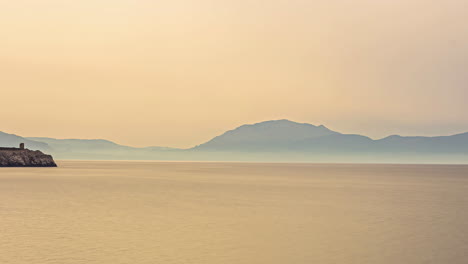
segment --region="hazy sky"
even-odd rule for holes
[[[468,131],[468,24],[466,16],[468,0],[160,0],[0,0],[0,131],[27,136],[46,136],[62,138],[105,138],[124,144],[139,146],[153,145],[187,147],[203,142],[227,130],[242,124],[282,118],[322,125],[346,133],[361,133],[377,138],[391,134],[424,135],[450,134]]]

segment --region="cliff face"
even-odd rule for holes
[[[12,150],[4,149],[0,149],[0,167],[57,167],[57,166],[53,159],[51,155],[47,155],[39,151],[34,151],[26,149],[18,149]]]

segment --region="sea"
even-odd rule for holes
[[[468,165],[327,164],[245,163],[199,162],[93,161],[58,161],[59,168],[0,168],[0,264],[139,264],[170,263],[179,264],[415,264],[468,264]]]

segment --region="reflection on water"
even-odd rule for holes
[[[9,264],[75,264],[161,263],[250,264],[320,263],[371,264],[466,263],[468,248],[468,166],[394,165],[333,165],[289,164],[120,162],[67,162],[59,162],[60,168],[0,168],[0,263]]]

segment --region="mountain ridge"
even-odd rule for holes
[[[435,136],[431,137],[391,135],[380,139],[374,139],[360,134],[346,134],[331,130],[323,125],[316,125],[294,122],[286,119],[282,119],[242,125],[227,131],[199,145],[186,149],[171,148],[154,146],[138,148],[119,144],[105,139],[59,139],[43,137],[33,137],[23,138],[12,134],[0,133],[0,145],[9,146],[16,146],[21,142],[25,142],[28,147],[50,152],[55,156],[62,159],[130,159],[153,160],[222,160],[279,161],[283,160],[294,161],[300,160],[307,161],[333,161],[364,160],[373,159],[378,156],[386,156],[385,161],[392,161],[407,155],[409,159],[425,161],[427,157],[440,156],[452,161],[454,156],[463,162],[468,161],[468,132],[455,134],[450,136]]]
[[[331,130],[322,125],[316,126],[311,124],[294,122],[286,119],[282,119],[280,120],[273,120],[250,124],[243,125],[228,131],[202,144],[193,147],[194,150],[207,149],[214,149],[225,148],[238,149],[239,147],[243,147],[247,144],[257,143],[261,142],[266,143],[270,141],[280,141],[283,143],[293,140],[297,140],[335,134],[341,134]]]

